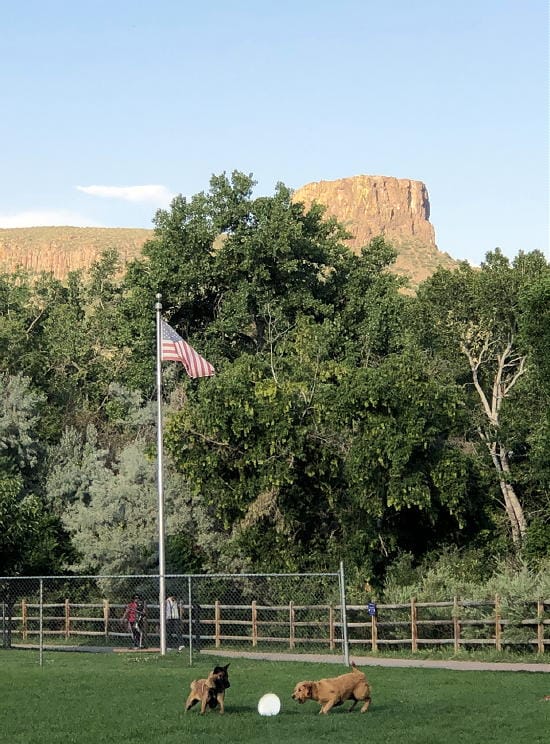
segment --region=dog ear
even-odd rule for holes
[[[223,666],[216,666],[214,667],[214,671],[215,673],[222,672],[227,673],[228,666],[231,664],[229,662],[227,665]]]

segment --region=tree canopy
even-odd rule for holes
[[[187,199],[179,196],[155,217],[155,233],[140,257],[122,269],[115,252],[107,252],[85,273],[71,274],[66,281],[20,274],[0,276],[0,524],[3,528],[0,573],[70,570],[92,572],[154,571],[158,560],[156,515],[155,300],[161,294],[164,319],[217,368],[214,378],[191,381],[178,363],[163,364],[168,569],[179,571],[332,569],[341,558],[360,580],[378,583],[403,554],[419,561],[450,546],[519,553],[536,562],[550,552],[549,383],[548,345],[549,267],[541,253],[519,254],[513,262],[494,250],[479,269],[463,264],[455,271],[439,270],[412,295],[390,269],[397,254],[382,236],[371,241],[357,256],[345,246],[346,230],[316,205],[306,208],[280,183],[271,196],[255,197],[253,176],[237,172],[212,177],[209,190]]]

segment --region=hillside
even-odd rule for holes
[[[326,206],[328,215],[334,216],[344,224],[353,237],[348,241],[351,249],[357,252],[376,235],[384,235],[398,249],[398,258],[392,270],[408,277],[413,287],[430,275],[439,266],[453,269],[458,263],[447,254],[438,250],[435,241],[435,230],[429,220],[430,208],[427,189],[422,182],[381,176],[358,176],[349,178],[308,184],[295,192],[294,199],[308,206],[314,201]],[[0,271],[13,272],[19,267],[32,272],[51,272],[58,278],[65,277],[68,272],[88,268],[106,249],[116,249],[124,263],[140,254],[144,243],[153,236],[153,230],[125,228],[35,227],[0,229]]]
[[[51,272],[58,278],[64,277],[71,271],[88,268],[105,250],[115,249],[119,254],[123,263],[139,255],[144,243],[153,236],[153,230],[126,228],[56,227],[22,228],[0,229],[0,270],[7,272],[15,271],[18,267],[31,272]]]

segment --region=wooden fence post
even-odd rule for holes
[[[495,647],[497,651],[502,651],[501,633],[502,629],[501,622],[501,612],[500,597],[496,593],[494,602],[495,606]]]
[[[292,601],[290,601],[289,608],[289,622],[290,626],[289,631],[289,648],[295,648],[295,612],[294,605]]]
[[[22,598],[21,601],[22,628],[22,639],[27,641],[27,634],[28,628],[27,623],[28,619],[27,612],[27,603],[26,599]]]
[[[221,629],[220,620],[220,607],[219,600],[215,600],[215,648],[219,648],[221,643],[220,636],[220,627]]]
[[[105,638],[108,638],[109,628],[109,623],[110,607],[108,599],[103,598],[103,612],[104,628],[104,632]]]
[[[70,613],[70,603],[67,597],[64,602],[64,631],[65,639],[68,639],[70,636],[70,622],[71,618]]]
[[[253,599],[251,607],[252,632],[252,643],[253,647],[256,647],[258,642],[258,635],[257,612],[257,601]]]
[[[373,652],[377,652],[378,650],[377,624],[377,617],[376,612],[371,616],[371,648]]]
[[[411,651],[416,652],[418,648],[417,613],[416,598],[412,597],[410,603],[411,629]]]
[[[332,604],[329,607],[329,646],[330,650],[334,650],[335,646],[335,629],[334,612],[334,608]]]
[[[458,653],[460,648],[460,630],[459,607],[458,598],[455,596],[453,599],[453,629],[454,649],[455,653]]]
[[[544,612],[544,602],[542,598],[539,598],[537,605],[537,649],[539,654],[543,654],[545,650],[544,639],[544,626],[543,622]]]

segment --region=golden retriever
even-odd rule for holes
[[[201,706],[200,713],[203,715],[208,707],[213,709],[219,705],[221,714],[224,714],[224,700],[225,696],[224,677],[224,671],[214,672],[209,673],[208,678],[193,680],[190,684],[190,692],[185,705],[185,710],[187,711],[196,704],[200,702]]]
[[[352,671],[334,678],[328,678],[317,681],[302,681],[297,683],[292,694],[293,699],[302,704],[308,699],[317,701],[321,706],[320,714],[327,714],[332,707],[341,705],[348,699],[354,701],[348,711],[350,712],[354,709],[358,701],[364,701],[361,711],[362,714],[368,710],[371,700],[371,687],[366,679],[365,674],[352,662]]]

